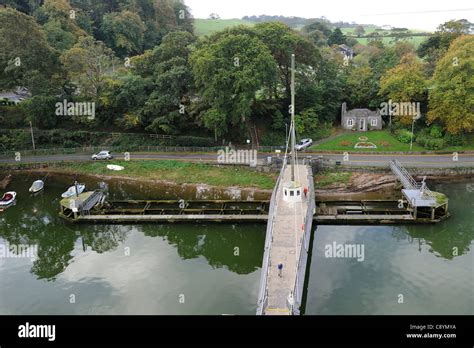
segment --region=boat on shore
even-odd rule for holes
[[[29,190],[29,192],[33,193],[37,193],[43,190],[44,188],[44,181],[40,180],[36,180],[32,185]]]
[[[67,198],[72,197],[72,196],[81,194],[85,189],[85,184],[76,184],[68,188],[69,189],[60,196],[63,198]]]
[[[17,194],[13,191],[11,191],[5,193],[0,200],[0,209],[9,207],[11,205],[15,202]]]

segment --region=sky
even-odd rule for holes
[[[276,15],[293,16],[309,18],[315,18],[323,16],[333,22],[341,20],[348,22],[356,22],[360,24],[390,25],[396,27],[404,27],[412,29],[428,30],[433,31],[440,24],[453,19],[466,19],[474,23],[474,2],[470,0],[458,0],[454,1],[440,0],[397,0],[393,1],[383,0],[284,0],[184,0],[191,9],[194,18],[207,18],[210,13],[217,13],[222,19],[240,18],[246,15]]]

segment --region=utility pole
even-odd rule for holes
[[[295,163],[296,159],[295,138],[295,54],[292,54],[291,59],[291,151],[292,155],[291,168],[291,181],[295,183]]]
[[[33,122],[29,121],[31,134],[32,142],[33,150],[35,150],[35,146],[34,135],[33,130],[32,123]]]

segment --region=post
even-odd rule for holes
[[[32,123],[33,122],[29,121],[31,134],[32,142],[33,150],[35,150],[35,146],[34,135],[33,130]]]
[[[412,123],[411,141],[410,146],[410,151],[412,151],[413,142],[414,132],[414,128],[415,118],[413,118]]]
[[[291,168],[291,181],[295,183],[295,163],[296,159],[295,138],[295,54],[292,54],[291,59],[291,151],[292,155]]]

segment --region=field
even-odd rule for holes
[[[208,35],[221,30],[231,27],[241,25],[245,25],[252,26],[255,24],[252,22],[239,19],[220,19],[216,20],[204,19],[195,19],[194,26],[195,24],[195,31],[197,36],[203,36]]]
[[[421,43],[427,39],[427,36],[415,36],[413,37],[407,38],[409,42],[413,44],[417,48]],[[341,31],[346,35],[355,36],[353,32],[355,28],[341,28]],[[389,37],[384,37],[386,38],[382,38],[382,42],[386,45],[390,45],[393,44],[393,39],[395,38]],[[370,27],[365,27],[365,35],[369,34],[374,32],[376,28]],[[360,43],[365,45],[367,44],[369,39],[367,38],[356,38],[356,40]],[[408,29],[412,32],[415,33],[419,32],[423,32],[423,31],[412,29]],[[380,32],[381,34],[388,33],[390,32],[385,30]]]

